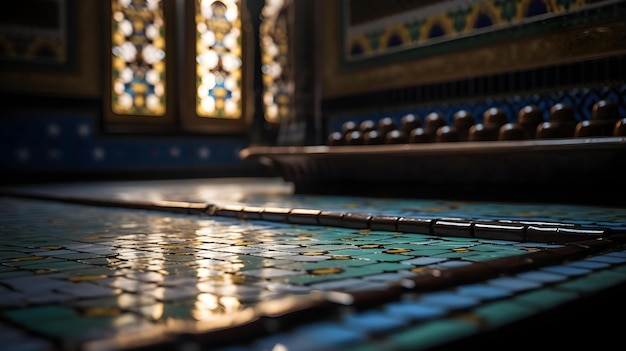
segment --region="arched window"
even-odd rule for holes
[[[251,74],[256,67],[253,56],[255,48],[249,25],[249,20],[245,0],[112,0],[106,4],[110,19],[105,27],[105,39],[109,42],[105,63],[107,71],[105,75],[105,122],[107,130],[124,132],[153,131],[182,131],[194,133],[245,133],[254,112],[252,94]]]

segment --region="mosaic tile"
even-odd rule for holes
[[[524,280],[528,280],[535,281],[539,283],[553,283],[560,282],[566,280],[566,276],[561,275],[543,271],[531,271],[517,274],[516,276]]]
[[[551,266],[542,268],[542,270],[547,272],[564,275],[569,277],[585,275],[591,272],[589,269],[584,268],[580,268],[569,266],[563,265],[565,266]]]
[[[64,260],[47,257],[39,256],[29,256],[31,255],[19,258],[13,259],[12,258],[9,262],[3,263],[10,267],[14,267],[19,268],[23,267],[26,268],[35,267],[35,269],[42,266],[47,266],[50,264],[62,264],[73,265],[72,263],[68,263]]]
[[[580,260],[582,261],[578,261],[571,263],[571,266],[585,269],[589,269],[594,270],[606,268],[610,266],[610,264],[608,263],[595,261],[585,260]]]
[[[425,266],[443,262],[447,260],[446,258],[432,257],[420,257],[412,259],[403,261],[401,263],[408,265],[421,266]]]
[[[1,217],[0,253],[0,338],[6,321],[23,333],[9,337],[61,351],[50,340],[62,339],[72,347],[87,339],[113,341],[122,335],[136,341],[144,333],[179,321],[185,327],[144,343],[161,343],[161,349],[172,349],[168,338],[193,340],[207,349],[220,333],[243,333],[240,339],[221,339],[250,350],[265,345],[297,345],[323,333],[336,333],[336,341],[322,341],[335,350],[364,350],[370,348],[406,349],[417,342],[425,347],[442,343],[441,333],[448,333],[445,342],[480,332],[483,320],[487,327],[505,325],[626,282],[626,250],[594,255],[589,254],[615,246],[607,241],[568,246],[547,241],[525,241],[511,233],[516,225],[495,220],[506,209],[461,202],[429,201],[387,202],[366,200],[363,206],[353,199],[326,199],[318,210],[307,209],[313,198],[264,198],[228,208],[236,212],[196,214],[60,203],[0,197],[0,206],[16,216]],[[560,211],[521,205],[511,218],[531,218],[532,225],[565,226],[577,230],[599,224],[600,220],[571,221],[567,217],[593,216],[617,227],[622,225],[608,219],[621,215],[576,207]],[[212,323],[236,318],[242,312],[268,302],[279,302],[296,295],[320,310],[296,309],[274,319],[282,321],[273,325],[267,316],[259,316],[262,322],[211,329]],[[448,222],[468,227],[494,223],[485,238],[465,237],[446,232]],[[268,208],[266,220],[244,219],[239,211],[262,214],[261,209]],[[326,224],[316,225],[310,216],[321,216],[324,210]],[[548,254],[514,261],[514,257],[543,252]],[[330,294],[343,291],[344,301],[314,291]],[[308,314],[325,322],[315,327],[315,320],[298,317]],[[499,236],[497,225],[506,226],[507,235]],[[291,215],[299,213],[301,223],[291,223]],[[574,253],[581,258],[560,262]],[[441,235],[433,235],[436,222]],[[319,343],[307,346],[318,351]],[[397,230],[401,222],[407,232]],[[50,323],[60,318],[66,323]],[[256,332],[260,339],[248,337]],[[508,272],[509,267],[523,271]],[[328,223],[339,220],[337,227]]]
[[[361,259],[356,260],[349,257],[348,259],[334,259],[321,261],[311,262],[295,262],[285,263],[277,265],[277,267],[286,269],[306,271],[322,270],[332,268],[355,267],[367,265],[372,264],[369,261]]]
[[[542,284],[535,281],[524,279],[517,278],[513,277],[499,277],[501,278],[490,279],[487,283],[493,286],[502,288],[513,292],[517,292],[539,288]]]
[[[31,276],[36,274],[35,272],[19,270],[10,270],[12,271],[4,272],[0,273],[0,280],[5,279],[15,278],[27,276]]]
[[[264,268],[266,269],[250,270],[246,271],[241,274],[262,278],[270,278],[290,276],[299,274],[299,272],[291,270],[280,269],[272,268]]]
[[[474,297],[467,295],[462,295],[457,293],[451,292],[437,292],[435,293],[428,293],[421,296],[418,301],[423,304],[437,306],[451,310],[465,309],[479,305],[480,300]]]
[[[404,321],[393,316],[383,313],[375,311],[367,311],[359,313],[351,314],[344,317],[341,321],[341,325],[348,329],[351,329],[370,334],[373,333],[380,333],[390,331],[404,326]]]
[[[377,270],[381,272],[394,272],[411,269],[414,266],[402,263],[392,262],[378,262],[368,265],[367,264],[367,268],[371,270]]]
[[[567,302],[574,301],[578,296],[577,294],[569,291],[565,291],[557,288],[545,288],[524,293],[516,297],[515,300],[522,304],[527,304],[535,308],[544,310],[567,303]]]
[[[471,284],[469,285],[463,285],[455,288],[459,295],[473,297],[482,300],[489,300],[502,298],[514,295],[510,290],[498,287],[485,284]]]
[[[414,276],[417,274],[407,270],[398,270],[397,265],[388,270],[383,269],[385,273],[378,274],[374,274],[362,277],[362,279],[370,281],[383,282],[387,282],[394,283],[400,281],[405,278]]]
[[[422,349],[426,349],[438,345],[442,342],[443,335],[448,342],[455,339],[459,339],[465,336],[469,336],[477,331],[478,325],[469,322],[464,320],[447,319],[430,321],[418,327],[410,328],[391,334],[381,347],[385,348],[402,350],[415,348],[417,344]]]
[[[559,288],[566,289],[583,293],[588,293],[593,292],[613,286],[623,282],[626,276],[622,273],[609,270],[610,271],[604,271],[591,275],[575,279],[565,282],[559,284]]]
[[[448,261],[444,261],[430,266],[434,268],[450,268],[467,266],[472,264],[473,263],[469,260],[463,260],[465,261],[457,260],[452,260]]]
[[[198,288],[191,286],[184,286],[182,287],[157,287],[147,292],[148,295],[153,297],[159,301],[169,302],[197,296],[199,292]]]
[[[614,252],[608,253],[604,255],[600,255],[590,258],[590,261],[599,262],[601,262],[613,264],[619,264],[626,263],[626,251],[622,251],[620,252]]]
[[[77,317],[77,313],[72,309],[64,307],[52,305],[48,305],[46,306],[40,306],[27,308],[7,310],[1,312],[2,315],[13,322],[22,325],[26,325],[44,323],[49,322],[54,325],[54,321]]]
[[[2,298],[0,301],[0,307],[4,308],[13,307],[17,307],[25,305],[28,300],[28,296],[26,296],[20,292],[6,291],[2,291]]]

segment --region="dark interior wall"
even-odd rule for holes
[[[268,171],[256,164],[241,160],[238,153],[248,145],[245,137],[184,135],[180,134],[140,135],[136,134],[114,135],[103,133],[101,127],[101,111],[98,100],[80,101],[61,99],[50,105],[40,105],[34,107],[27,101],[15,97],[16,101],[22,101],[21,107],[4,109],[0,114],[0,165],[4,182],[33,182],[71,180],[138,178],[145,179],[188,178],[226,176],[268,176]]]
[[[6,27],[1,33],[0,60],[0,166],[4,182],[125,178],[173,178],[227,176],[266,176],[271,173],[257,164],[239,159],[239,152],[249,144],[249,135],[245,133],[233,134],[187,133],[174,126],[169,130],[147,133],[113,133],[108,131],[103,118],[104,76],[104,57],[106,53],[101,10],[107,1],[54,0],[34,0],[7,4],[0,19]],[[20,16],[30,20],[19,22],[14,19]],[[57,19],[43,22],[40,17]],[[47,38],[44,29],[54,34]]]
[[[478,116],[489,107],[503,107],[512,119],[519,108],[532,102],[547,111],[554,102],[567,101],[575,105],[580,119],[589,118],[591,105],[597,100],[607,98],[618,102],[620,114],[626,115],[626,60],[625,25],[618,17],[625,14],[623,1],[595,1],[599,4],[610,4],[606,9],[567,17],[571,23],[590,17],[595,20],[566,28],[555,21],[550,27],[532,35],[516,34],[515,40],[486,41],[476,40],[447,49],[441,46],[436,50],[409,50],[400,55],[385,55],[370,60],[351,62],[339,60],[343,44],[342,0],[297,1],[292,12],[294,77],[296,118],[278,130],[256,120],[244,134],[218,134],[174,132],[142,133],[109,133],[103,123],[103,59],[104,55],[102,11],[105,1],[53,0],[32,0],[33,7],[26,7],[23,2],[11,2],[0,20],[14,26],[16,17],[5,15],[11,12],[30,19],[23,22],[51,28],[64,28],[66,43],[60,47],[32,37],[3,33],[0,54],[0,168],[10,181],[79,178],[142,177],[186,177],[224,175],[265,175],[273,174],[261,166],[239,159],[239,152],[251,142],[324,144],[326,134],[347,120],[376,119],[386,116],[398,117],[407,112],[423,115],[432,111],[443,112],[448,120],[458,109],[468,109]],[[351,7],[357,10],[355,24],[362,25],[372,19],[379,20],[381,16],[402,14],[402,6],[427,6],[437,2],[391,2],[388,12],[370,13],[375,10],[352,0]],[[528,52],[529,44],[546,43],[547,39],[569,43],[556,56],[522,55],[516,60],[510,52]],[[38,7],[47,14],[65,12],[64,20],[42,22],[28,16],[28,10]],[[260,11],[260,1],[249,3],[249,9]],[[496,57],[489,65],[480,60],[486,57]],[[261,103],[258,93],[254,98],[258,110]],[[255,90],[261,84],[255,80]]]
[[[433,1],[419,3],[391,1],[387,11],[376,11],[376,7],[364,7],[361,1],[323,1],[326,23],[323,34],[324,63],[321,78],[323,93],[321,102],[323,134],[338,130],[344,121],[399,117],[409,112],[423,117],[430,112],[441,112],[449,123],[454,112],[462,109],[470,111],[478,118],[490,107],[500,107],[506,111],[511,122],[515,122],[519,109],[528,104],[540,105],[547,119],[549,107],[561,101],[573,105],[579,120],[589,119],[592,105],[599,100],[608,99],[618,104],[621,117],[626,115],[625,97],[626,77],[626,28],[623,21],[626,10],[624,1],[588,1],[578,7],[572,3],[551,8],[543,1],[514,1],[523,12],[517,13],[519,24],[514,23],[513,14],[507,17],[503,2],[485,0],[464,11],[456,10],[469,4],[462,2],[455,8],[451,2]],[[442,16],[449,20],[450,28],[443,24]],[[420,11],[431,11],[421,18]],[[488,30],[489,25],[501,29]],[[354,11],[352,16],[345,11]]]
[[[617,104],[619,116],[626,116],[626,56],[622,54],[603,58],[560,65],[550,66],[444,82],[375,91],[325,99],[322,105],[325,112],[325,134],[340,130],[343,123],[349,121],[378,120],[385,117],[390,117],[399,122],[401,117],[409,113],[423,117],[432,112],[441,113],[449,125],[453,124],[453,114],[460,110],[469,111],[480,123],[484,112],[493,107],[504,110],[510,122],[516,122],[520,110],[529,105],[537,106],[542,112],[543,119],[547,121],[550,117],[549,112],[551,107],[559,103],[564,103],[573,107],[577,121],[591,120],[593,105],[600,100],[612,101]]]

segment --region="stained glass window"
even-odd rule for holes
[[[147,116],[163,116],[166,111],[166,85],[165,24],[163,7],[161,0],[112,0],[111,50],[111,79],[112,109],[114,113]]]
[[[265,119],[272,123],[278,123],[287,119],[292,110],[291,106],[294,89],[289,55],[288,12],[292,0],[266,0],[262,13],[262,19],[260,30],[261,67],[263,79],[263,102]]]
[[[111,6],[106,6],[106,11],[110,11],[111,20],[106,22],[111,46],[109,60],[110,77],[106,81],[108,96],[105,102],[107,129],[114,131],[128,132],[177,131],[211,133],[246,133],[256,116],[276,123],[289,113],[292,99],[289,95],[293,89],[288,57],[286,9],[292,0],[249,1],[243,0],[111,0]],[[254,86],[262,76],[264,87],[255,93]],[[259,52],[263,53],[263,63],[256,62]],[[258,46],[261,31],[265,44]],[[269,103],[262,106],[261,93]]]
[[[198,116],[203,117],[234,119],[242,118],[242,40],[240,6],[239,0],[196,0],[195,14],[196,28],[196,112]]]

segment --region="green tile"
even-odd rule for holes
[[[501,326],[530,316],[535,313],[534,309],[528,307],[528,306],[509,300],[502,301],[499,301],[484,305],[473,310],[473,314],[483,319],[491,327]]]
[[[505,251],[509,252],[510,251],[512,255],[516,253],[518,254],[527,253],[528,251],[524,249],[517,246],[511,245],[504,245],[484,244],[473,246],[471,248],[472,251],[481,251],[500,252]]]
[[[64,271],[83,270],[92,266],[82,263],[70,261],[60,260],[59,261],[42,263],[40,264],[28,266],[27,268],[32,269],[51,269],[63,272]]]
[[[452,252],[448,251],[448,252],[440,254],[434,255],[431,256],[434,257],[442,258],[459,259],[463,259],[472,260],[471,258],[475,256],[480,256],[482,255],[476,253],[470,252]]]
[[[31,254],[16,251],[14,250],[7,250],[5,251],[0,251],[0,262],[5,262],[16,261],[22,259],[26,259],[32,256]]]
[[[400,263],[388,262],[379,262],[381,263],[377,263],[370,265],[366,266],[372,270],[376,270],[380,272],[380,273],[387,272],[394,272],[402,270],[409,270],[415,267],[412,265],[408,265]]]
[[[544,288],[521,294],[513,299],[518,301],[522,304],[526,304],[542,310],[553,308],[577,298],[577,294],[572,292],[559,290],[552,288]]]
[[[295,276],[273,279],[272,280],[273,282],[280,283],[300,285],[305,285],[318,283],[338,279],[336,274],[319,275],[308,274],[300,276]]]
[[[394,349],[387,344],[383,342],[386,340],[379,342],[375,340],[371,340],[353,345],[342,345],[341,351],[373,351],[390,350]]]
[[[96,257],[101,256],[103,255],[98,255],[91,253],[69,253],[71,254],[54,255],[54,257],[60,258],[68,260],[80,260],[98,258]]]
[[[401,248],[413,250],[431,249],[431,246],[430,246],[426,244],[404,243],[395,243],[391,245],[387,245],[387,249],[397,248]]]
[[[446,241],[443,241],[439,243],[432,245],[435,245],[441,248],[459,248],[464,247],[468,248],[477,245],[476,242],[460,241],[461,242],[453,241],[448,241],[446,237]]]
[[[162,309],[163,307],[163,311],[159,318],[161,320],[165,320],[171,318],[181,320],[190,320],[194,319],[194,315],[195,313],[192,306],[184,305],[177,305],[169,303],[164,303]]]
[[[339,250],[334,250],[329,253],[329,255],[334,255],[359,257],[362,256],[377,254],[382,253],[382,252],[387,249],[383,247],[379,248],[371,248],[373,249],[365,248],[359,248]]]
[[[604,270],[606,271],[595,272],[583,277],[571,280],[557,285],[560,289],[569,290],[582,293],[590,293],[606,289],[617,285],[626,282],[626,274],[613,270]]]
[[[411,240],[411,242],[419,241],[438,240],[436,236],[428,235],[430,234],[410,233],[403,233],[405,236]]]
[[[424,247],[419,249],[411,252],[410,254],[416,256],[435,256],[441,254],[445,254],[451,252],[447,249],[434,248],[430,246],[426,246]]]
[[[374,265],[370,265],[359,267],[345,267],[342,272],[337,273],[333,274],[324,275],[328,278],[325,280],[333,280],[351,278],[359,278],[364,276],[383,273],[385,271],[380,268],[376,267],[375,263]],[[294,281],[298,281],[297,275],[296,277],[292,277],[296,280]],[[407,266],[403,265],[405,267]]]
[[[311,270],[328,268],[337,267],[355,267],[369,265],[373,263],[373,262],[366,260],[357,259],[341,260],[332,260],[328,260],[313,262],[283,262],[282,264],[278,264],[274,267],[296,270]]]
[[[59,263],[64,263],[65,260],[55,258],[45,257],[31,256],[27,259],[23,259],[13,260],[10,262],[3,263],[8,266],[19,268],[28,269],[34,269],[49,268],[48,265]]]
[[[622,264],[624,265],[617,266],[612,269],[613,271],[617,273],[626,274],[626,264]]]
[[[515,256],[519,254],[508,252],[487,252],[473,255],[469,255],[466,257],[463,258],[469,261],[478,262],[480,262],[487,261],[499,258]]]
[[[410,328],[388,336],[387,344],[391,347],[388,349],[405,350],[420,350],[432,348],[436,346],[469,336],[478,332],[478,325],[465,320],[455,319],[444,319],[416,325]]]
[[[96,258],[92,258],[80,259],[79,262],[92,265],[105,265],[109,264],[110,260],[109,258],[103,257],[94,257]]]
[[[359,258],[374,261],[381,261],[392,262],[401,261],[409,259],[407,256],[401,255],[392,254],[384,253],[377,253],[379,252],[371,254],[363,255],[359,256]]]
[[[6,266],[0,265],[0,275],[6,272],[10,272],[15,270],[15,268]]]
[[[62,321],[76,317],[77,313],[74,309],[60,306],[47,305],[45,306],[40,306],[23,308],[21,309],[7,310],[0,312],[4,316],[8,319],[18,324],[25,326],[30,326],[37,325],[41,323],[48,324],[61,324],[53,322]]]
[[[22,277],[29,276],[37,274],[33,271],[24,270],[20,270],[16,269],[16,270],[5,272],[0,273],[0,280]]]
[[[61,337],[70,339],[75,338],[81,338],[85,335],[98,336],[109,335],[113,335],[118,331],[135,327],[144,324],[148,322],[133,314],[127,313],[122,315],[87,317],[81,317],[67,318],[61,323],[45,323],[31,326],[31,330],[55,338]]]

